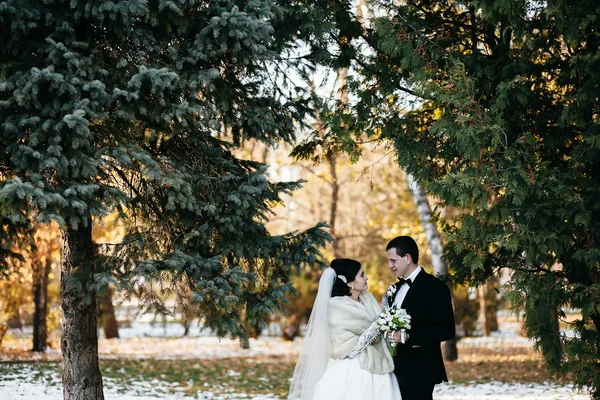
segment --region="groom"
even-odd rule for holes
[[[448,380],[443,361],[440,343],[455,336],[455,326],[453,310],[449,287],[443,282],[418,266],[419,251],[416,243],[410,236],[400,236],[391,240],[386,247],[389,268],[399,279],[398,283],[391,285],[383,299],[383,308],[396,304],[411,316],[411,326],[405,343],[401,343],[400,332],[390,332],[388,339],[397,343],[397,355],[393,357],[395,366],[394,371],[398,381],[403,400],[431,400],[435,384]]]

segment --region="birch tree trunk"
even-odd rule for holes
[[[406,173],[406,177],[407,183],[417,207],[417,209],[421,223],[425,231],[431,254],[432,265],[435,273],[439,278],[446,282],[452,294],[452,285],[450,281],[448,268],[442,257],[443,253],[443,246],[440,234],[435,224],[431,220],[431,208],[425,193],[414,177],[410,174]],[[444,342],[443,351],[445,360],[450,361],[454,361],[458,359],[458,352],[456,344],[456,336],[452,339]]]
[[[92,241],[91,218],[85,227],[81,227],[76,230],[67,228],[61,232],[62,239],[61,254],[61,293],[63,317],[62,322],[62,335],[61,339],[63,396],[64,400],[104,400],[102,378],[98,363],[98,348],[96,294],[89,292],[88,286],[92,281],[95,268],[95,249]]]

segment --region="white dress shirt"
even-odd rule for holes
[[[407,293],[410,288],[410,284],[405,284],[400,287],[399,291],[394,300],[394,304],[401,306],[405,298]],[[422,269],[419,265],[408,277],[404,278],[411,281],[411,284]]]

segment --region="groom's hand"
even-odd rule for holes
[[[403,342],[401,338],[401,332],[399,331],[389,331],[388,335],[388,339],[390,342],[401,343],[405,343],[405,341]],[[408,339],[408,333],[405,333],[406,337],[405,336],[405,340]]]

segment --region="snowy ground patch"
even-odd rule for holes
[[[514,399],[531,400],[564,400],[571,399],[582,400],[591,398],[588,394],[575,392],[569,387],[560,386],[549,383],[545,384],[509,384],[498,382],[492,382],[484,384],[476,384],[465,386],[448,383],[437,385],[434,394],[434,400],[510,400]]]
[[[434,399],[439,400],[508,400],[512,399],[533,400],[582,400],[591,398],[586,394],[573,392],[570,388],[554,385],[549,383],[544,385],[536,384],[506,384],[495,382],[484,384],[478,384],[467,386],[454,385],[446,383],[437,386],[434,395]],[[260,395],[250,395],[241,393],[216,395],[209,391],[198,392],[195,396],[187,396],[174,390],[171,383],[158,380],[154,380],[147,382],[136,382],[126,387],[120,386],[109,380],[104,379],[105,400],[185,400],[202,399],[219,400],[224,399],[272,400],[280,398],[272,394]],[[58,372],[40,377],[34,366],[29,365],[23,368],[19,368],[20,372],[4,377],[0,381],[0,398],[7,400],[30,400],[34,399],[55,400],[62,400],[62,387]]]
[[[194,399],[227,400],[234,399],[265,400],[284,399],[280,391],[279,396],[264,389],[262,394],[249,394],[229,386],[226,380],[213,379],[206,382],[197,379],[192,393],[184,393],[186,381],[172,382],[166,377],[149,378],[145,375],[136,376],[142,364],[171,363],[185,365],[184,371],[194,370],[207,359],[222,366],[228,360],[232,365],[224,370],[223,376],[230,379],[244,379],[237,368],[241,368],[238,360],[246,358],[274,358],[294,363],[302,342],[301,337],[292,342],[282,340],[278,337],[263,336],[250,340],[250,349],[241,348],[239,342],[228,339],[219,339],[196,327],[192,328],[190,336],[182,338],[183,329],[176,324],[165,324],[134,323],[131,327],[120,330],[121,338],[114,340],[99,339],[99,356],[104,361],[123,359],[133,360],[134,368],[120,373],[119,366],[103,377],[105,400],[190,400]],[[0,354],[0,400],[63,400],[58,361],[60,357],[60,350],[51,350],[41,357],[28,357],[29,362],[20,362],[16,347],[11,353]],[[509,384],[492,380],[463,385],[450,382],[438,385],[434,393],[435,400],[508,400],[513,399],[534,400],[582,400],[591,398],[586,392],[574,392],[570,386],[562,386],[552,382],[530,384],[520,383]],[[532,349],[532,342],[520,336],[513,330],[505,330],[491,337],[464,338],[458,343],[465,348],[477,348],[478,357],[494,357],[498,354],[513,352],[515,359],[523,353],[520,349]],[[259,367],[255,381],[274,378]],[[469,362],[468,355],[465,351],[463,362]],[[30,342],[19,345],[27,350]],[[284,374],[280,381],[286,385]],[[18,340],[12,344],[19,347]],[[257,388],[253,385],[248,390]],[[41,360],[45,362],[32,363]]]

